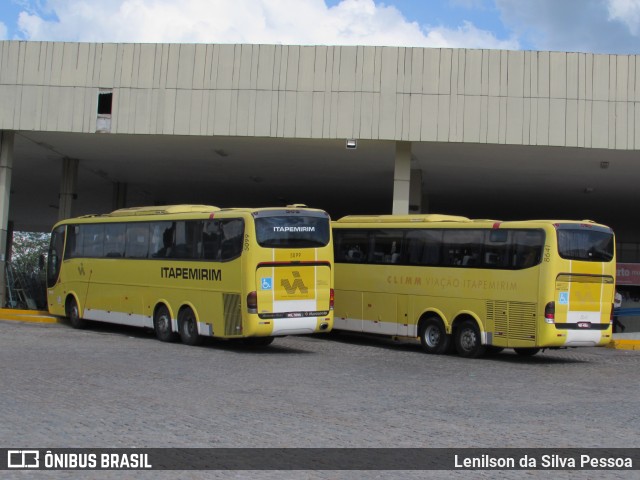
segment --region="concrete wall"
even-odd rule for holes
[[[376,47],[170,44],[99,44],[1,41],[0,52],[0,129],[95,132],[98,89],[114,89],[111,133],[252,136],[302,138],[346,138],[537,145],[640,150],[640,56],[548,52]]]

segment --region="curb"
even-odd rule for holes
[[[617,340],[612,340],[607,346],[607,348],[611,348],[621,350],[640,350],[640,340],[628,339],[629,340],[622,339]]]
[[[49,314],[49,313],[45,311],[11,309],[0,309],[0,320],[6,320],[26,322],[37,323],[58,323],[58,318]]]

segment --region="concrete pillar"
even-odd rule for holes
[[[0,308],[4,308],[6,305],[6,263],[7,244],[9,227],[9,210],[13,156],[14,132],[10,131],[0,131]]]
[[[423,170],[416,169],[411,170],[410,187],[409,213],[416,214],[420,214],[423,210],[423,206],[422,171]]]
[[[394,177],[393,201],[392,214],[405,215],[409,213],[410,190],[411,176],[411,142],[397,141],[396,146]]]
[[[128,184],[124,182],[113,182],[113,196],[112,209],[115,210],[120,209],[126,207],[127,192],[127,188]]]
[[[58,219],[61,220],[72,217],[72,206],[73,202],[77,197],[76,188],[77,190],[78,159],[74,159],[65,157],[63,160],[62,176],[59,197],[59,210]]]

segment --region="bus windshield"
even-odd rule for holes
[[[574,260],[600,262],[610,262],[614,257],[614,247],[613,232],[600,229],[575,228],[573,225],[561,225],[557,226],[558,240],[558,248],[560,256],[565,259]]]
[[[262,247],[271,248],[316,248],[328,245],[330,240],[330,222],[328,216],[314,216],[306,215],[302,216],[275,215],[271,216],[259,216],[255,220],[258,244]]]

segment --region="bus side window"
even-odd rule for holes
[[[508,268],[509,262],[509,251],[511,244],[510,240],[511,230],[504,229],[488,230],[484,248],[483,266],[487,268]]]
[[[441,261],[440,257],[442,246],[442,229],[424,229],[422,230],[408,230],[405,241],[406,245],[405,262],[411,265],[416,265],[435,266],[439,265]]]
[[[338,262],[347,263],[366,263],[369,250],[369,239],[367,230],[350,231],[344,230],[336,230],[336,240],[335,245],[336,253],[335,257]]]
[[[112,224],[105,224],[104,256],[108,258],[118,258],[124,256],[125,246],[125,232],[126,228],[125,224],[114,223]]]
[[[132,223],[126,225],[126,243],[125,256],[128,258],[146,258],[147,256],[149,245],[149,223]]]
[[[484,233],[482,230],[470,229],[444,229],[444,243],[448,247],[445,253],[445,265],[455,266],[474,267],[480,266],[481,257],[484,240]]]
[[[81,226],[81,235],[83,239],[83,245],[82,256],[86,258],[99,258],[103,257],[104,251],[104,224],[89,224]]]
[[[221,231],[222,229],[222,237],[220,259],[223,261],[228,261],[237,258],[242,252],[244,228],[244,223],[242,219],[229,219],[222,222]]]
[[[380,230],[373,233],[374,244],[372,262],[374,263],[395,264],[400,263],[403,240],[403,231],[392,229],[387,230]]]
[[[542,251],[544,243],[544,232],[535,230],[519,231],[514,233],[514,241],[513,239],[514,253],[513,268],[518,269],[528,268],[536,265],[540,263],[542,258]]]
[[[155,222],[151,224],[151,230],[150,247],[151,257],[156,258],[163,258],[170,257],[173,247],[174,249],[175,224],[172,222]]]
[[[175,244],[170,255],[170,258],[181,259],[193,259],[198,258],[198,253],[197,248],[202,236],[202,231],[201,231],[203,222],[199,221],[176,221]]]

